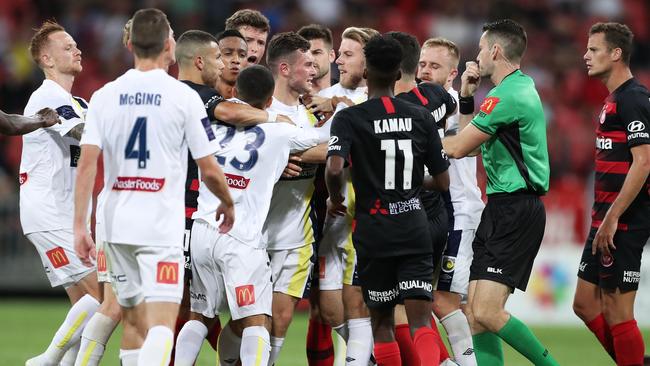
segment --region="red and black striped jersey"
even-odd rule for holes
[[[198,166],[189,152],[188,155],[187,174],[185,188],[185,212],[186,230],[191,230],[192,215],[197,209],[198,204],[197,201],[199,193]],[[198,93],[205,106],[208,117],[213,124],[216,122],[214,110],[218,104],[225,100],[214,88],[204,85],[198,84],[185,80],[180,80],[189,86]]]
[[[598,228],[604,218],[607,211],[620,192],[633,160],[631,149],[636,146],[644,144],[650,144],[650,93],[647,88],[639,83],[633,78],[624,83],[608,96],[600,113],[598,126],[596,130],[595,183],[595,196],[592,214],[592,227]],[[650,228],[650,178],[647,178],[643,188],[619,220],[619,230],[627,230],[646,229]]]

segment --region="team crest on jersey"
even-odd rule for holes
[[[19,184],[22,185],[27,182],[28,176],[27,172],[26,172],[19,174]]]
[[[442,263],[442,268],[443,272],[449,273],[454,271],[456,258],[451,256],[443,256]]]
[[[486,114],[490,114],[494,109],[499,102],[501,100],[497,97],[487,97],[483,102],[480,107],[480,111]]]
[[[606,102],[601,111],[599,119],[600,124],[604,124],[607,115],[611,114],[615,114],[617,109],[617,104],[614,102]]]

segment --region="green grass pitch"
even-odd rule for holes
[[[43,351],[47,346],[56,328],[64,317],[69,304],[62,300],[22,300],[3,299],[0,303],[0,365],[23,365],[25,360]],[[600,366],[613,365],[607,354],[603,351],[593,335],[584,327],[534,327],[534,332],[548,348],[561,365],[581,365]],[[305,354],[305,341],[307,326],[307,314],[298,313],[292,324],[279,360],[276,364],[280,366],[300,366],[307,365]],[[102,365],[119,365],[118,357],[120,329],[118,328],[108,345],[107,352],[103,360]],[[504,345],[506,359],[505,364],[509,366],[530,365],[528,361],[514,352],[509,346]],[[215,365],[216,356],[208,344],[204,343],[197,365]],[[646,341],[650,335],[650,329],[644,329],[643,333]]]

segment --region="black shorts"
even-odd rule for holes
[[[187,284],[192,277],[192,269],[191,260],[190,247],[191,231],[194,220],[186,218],[185,221],[185,229],[183,249],[184,259],[184,283]]]
[[[432,254],[424,253],[390,257],[370,258],[357,256],[357,265],[364,301],[369,308],[392,308],[403,299],[417,299],[432,300],[432,283],[433,275]]]
[[[531,272],[534,260],[539,250],[544,233],[546,220],[546,216],[543,203],[537,195],[522,193],[491,195],[484,210],[472,245],[474,254],[470,270],[470,281],[474,280],[485,279],[501,283],[511,287],[513,292],[515,288],[525,291]]]
[[[592,228],[587,239],[579,267],[578,277],[586,281],[605,289],[614,289],[618,288],[622,291],[637,291],[640,280],[640,271],[643,248],[650,236],[650,230],[617,231],[614,236],[613,241],[617,249],[611,251],[612,257],[605,256],[598,252],[596,255],[592,255],[592,242],[598,229]]]
[[[429,225],[433,246],[433,257],[432,255],[434,269],[434,273],[437,273],[440,269],[443,254],[446,248],[448,233],[448,221],[449,223],[448,212],[445,210],[441,210],[439,214],[429,219]]]

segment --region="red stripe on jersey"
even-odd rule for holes
[[[592,220],[591,228],[599,228],[602,223],[602,220]],[[626,231],[628,230],[628,225],[626,224],[618,223],[617,230]]]
[[[185,217],[189,219],[191,219],[193,213],[197,211],[197,208],[186,207],[185,210]]]
[[[198,191],[199,189],[199,180],[197,179],[192,179],[189,190],[190,189],[192,191]]]
[[[627,174],[629,170],[630,166],[630,162],[622,162],[608,161],[596,160],[596,165],[595,170],[600,173],[623,174]]]
[[[595,202],[600,203],[611,203],[615,200],[619,193],[619,192],[596,191],[595,191]]]
[[[389,97],[385,96],[381,97],[381,100],[387,113],[390,114],[394,114],[395,112],[395,108]]]
[[[597,133],[599,138],[608,138],[612,140],[612,142],[617,143],[626,143],[627,141],[627,137],[625,132],[623,131],[602,131],[598,130]]]
[[[430,102],[421,94],[421,93],[419,89],[416,87],[412,89],[413,92],[420,101],[424,107],[425,106]]]

